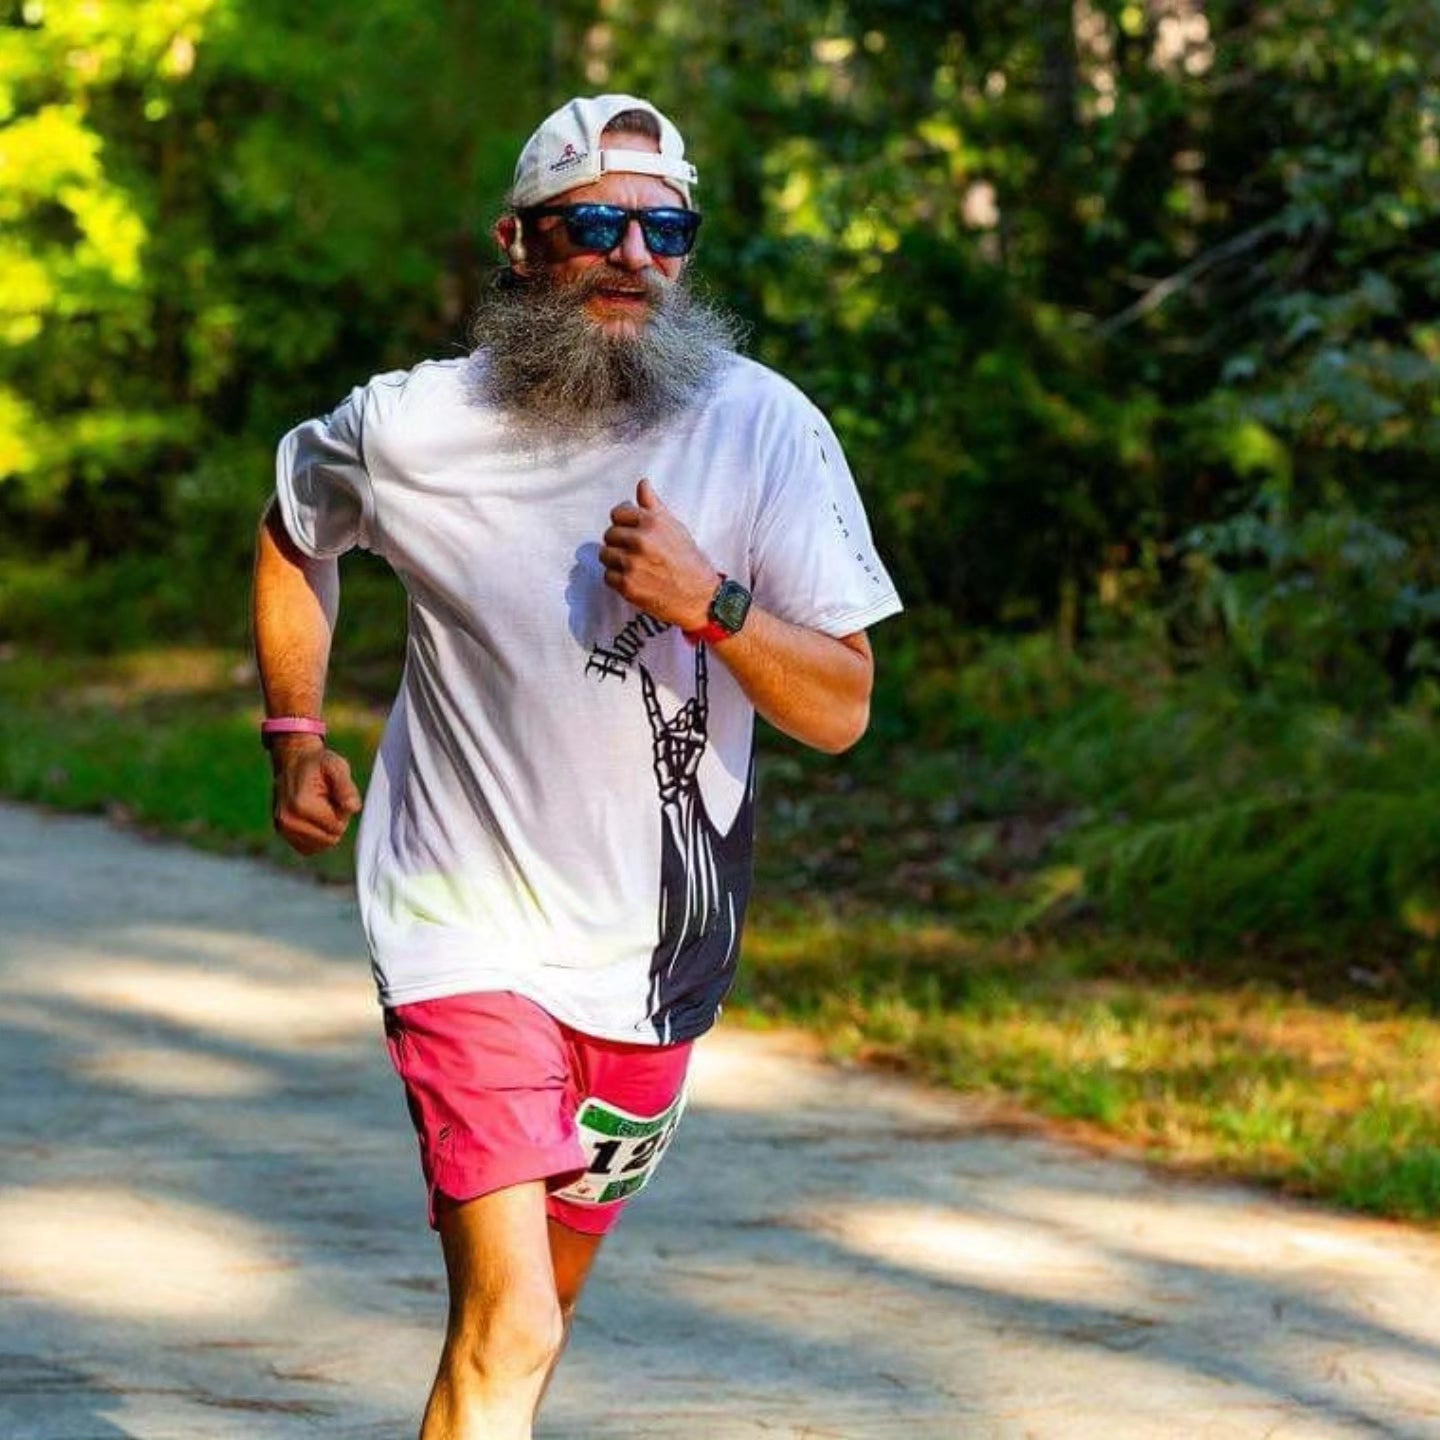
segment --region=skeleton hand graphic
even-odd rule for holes
[[[682,705],[672,720],[666,721],[660,706],[653,678],[643,664],[639,665],[646,712],[651,726],[654,745],[654,765],[662,806],[677,805],[683,792],[693,786],[707,740],[708,705],[706,652],[704,646],[696,646],[696,698]]]

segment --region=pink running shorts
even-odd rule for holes
[[[585,1172],[586,1160],[575,1118],[582,1101],[594,1097],[638,1117],[663,1114],[682,1089],[693,1041],[664,1047],[622,1043],[585,1036],[558,1021],[538,1005],[509,991],[461,994],[388,1008],[384,1017],[387,1045],[393,1065],[404,1084],[411,1117],[417,1131],[432,1228],[436,1225],[436,1197],[463,1202],[520,1182],[543,1179],[551,1192],[572,1184]],[[557,1222],[584,1234],[604,1234],[617,1223],[627,1201],[596,1204],[561,1199],[549,1194],[546,1211]]]

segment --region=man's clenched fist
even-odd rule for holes
[[[341,755],[323,746],[318,737],[286,737],[275,740],[272,751],[274,785],[272,812],[276,831],[301,855],[310,855],[332,847],[342,838],[352,816],[361,810],[361,795],[352,778],[348,763]]]
[[[643,612],[684,629],[699,629],[707,623],[709,605],[719,582],[718,570],[702,553],[685,525],[663,504],[647,478],[639,481],[635,502],[618,504],[611,512],[611,526],[605,531],[599,553],[606,584]]]

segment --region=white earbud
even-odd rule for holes
[[[514,237],[510,243],[507,253],[512,265],[519,265],[524,263],[526,259],[526,252],[522,236],[517,224]]]

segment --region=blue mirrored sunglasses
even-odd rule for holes
[[[531,207],[522,212],[525,217],[557,216],[563,219],[569,243],[582,250],[607,253],[620,243],[631,220],[638,222],[647,248],[654,256],[675,257],[687,254],[693,247],[702,216],[695,211],[671,207],[628,209],[601,203],[578,203],[565,205]]]

